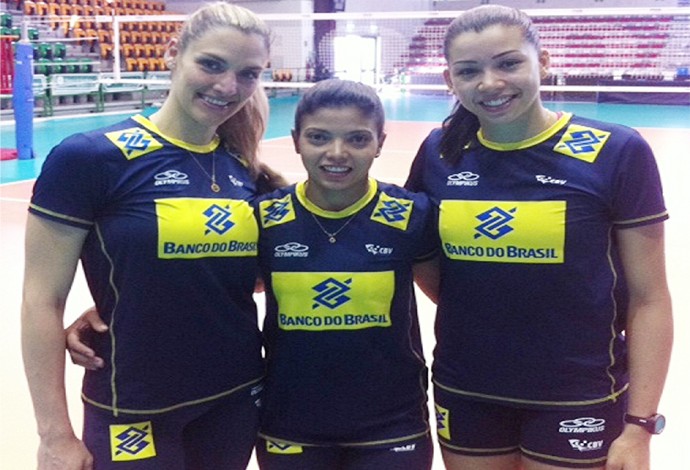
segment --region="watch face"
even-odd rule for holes
[[[664,429],[666,424],[666,420],[664,416],[660,414],[654,416],[653,420],[654,430],[653,429],[654,434],[660,434]]]

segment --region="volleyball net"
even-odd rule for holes
[[[539,31],[543,46],[551,55],[551,74],[541,88],[549,100],[600,100],[632,93],[646,96],[652,102],[690,104],[690,8],[672,8],[526,9]],[[345,78],[365,82],[377,88],[403,92],[448,93],[441,73],[444,67],[443,38],[447,27],[460,11],[430,11],[425,12],[332,13],[308,14],[260,14],[274,32],[270,66],[264,76],[264,84],[271,94],[298,92],[315,81],[331,77]],[[121,79],[125,73],[144,72],[162,84],[156,61],[156,38],[145,33],[152,17],[144,16],[113,17],[113,50],[122,52],[113,56],[113,80]],[[161,15],[156,20],[169,26],[185,20],[185,15]],[[130,46],[130,41],[141,40],[145,46]],[[154,48],[145,48],[148,40]]]
[[[551,74],[541,86],[548,100],[600,100],[604,95],[623,94],[648,95],[651,101],[690,104],[690,7],[665,8],[527,9],[540,33],[542,45],[551,55]],[[443,39],[447,27],[460,11],[416,12],[259,14],[270,26],[274,34],[270,65],[262,80],[270,95],[296,93],[322,78],[336,77],[361,81],[382,90],[427,93],[449,93],[441,75],[444,66]],[[159,8],[154,10],[112,10],[90,16],[73,14],[59,17],[25,16],[31,23],[49,23],[65,37],[61,40],[98,54],[87,74],[82,67],[77,74],[65,68],[65,59],[47,58],[34,64],[35,75],[44,75],[43,81],[34,78],[37,88],[44,84],[46,95],[92,93],[96,87],[107,94],[129,91],[165,90],[171,80],[162,58],[167,44],[187,15],[170,14]]]

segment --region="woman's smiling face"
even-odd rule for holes
[[[369,171],[382,146],[385,135],[379,135],[379,128],[375,117],[368,116],[355,106],[323,107],[314,112],[303,116],[299,133],[292,133],[296,151],[301,155],[304,166],[308,174],[307,195],[312,202],[325,210],[340,210],[352,204],[365,195],[368,188]]]
[[[509,132],[519,135],[535,121],[540,119],[542,106],[539,96],[540,80],[547,75],[549,59],[546,52],[537,50],[535,46],[526,40],[521,29],[514,26],[494,25],[487,27],[479,32],[465,32],[456,36],[450,44],[447,52],[448,68],[444,73],[446,82],[463,106],[478,117],[483,131],[487,135],[497,134],[504,135]]]
[[[268,61],[268,51],[263,37],[257,34],[246,34],[233,27],[218,27],[210,30],[197,39],[192,40],[184,50],[179,50],[175,42],[171,43],[166,57],[174,63],[170,97],[175,104],[175,111],[179,118],[180,126],[187,127],[187,132],[197,128],[199,132],[210,131],[214,133],[216,128],[239,110],[259,86],[261,73]]]

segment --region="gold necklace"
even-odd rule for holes
[[[212,172],[210,175],[194,155],[188,150],[187,150],[189,154],[203,172],[211,181],[211,190],[216,193],[220,192],[221,188],[216,181],[216,172],[215,161],[216,151],[214,150],[212,154]]]
[[[356,213],[349,217],[345,223],[339,228],[334,232],[330,232],[325,229],[313,212],[309,212],[314,220],[323,233],[328,236],[328,241],[333,244],[337,241],[336,237],[355,217],[359,212]]]

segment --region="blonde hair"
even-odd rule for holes
[[[191,42],[201,37],[210,30],[220,27],[232,27],[246,34],[256,34],[263,37],[266,49],[270,52],[271,40],[271,31],[267,24],[253,12],[243,7],[224,1],[210,2],[191,14],[182,26],[178,34],[180,51],[184,51]]]
[[[262,86],[258,86],[250,98],[240,110],[218,127],[217,132],[227,148],[232,152],[237,154],[247,165],[252,175],[256,180],[262,172],[262,167],[258,160],[259,146],[267,126],[269,110],[268,98]],[[245,34],[256,34],[263,38],[266,49],[270,54],[271,37],[271,31],[264,21],[251,11],[243,7],[224,1],[217,1],[203,6],[190,15],[178,32],[178,46],[181,53],[192,43],[202,37],[210,30],[222,27],[232,27]]]
[[[237,154],[247,164],[252,175],[256,178],[260,172],[258,158],[260,143],[266,130],[269,112],[268,98],[262,86],[259,86],[242,108],[218,127],[217,133],[230,151]]]

